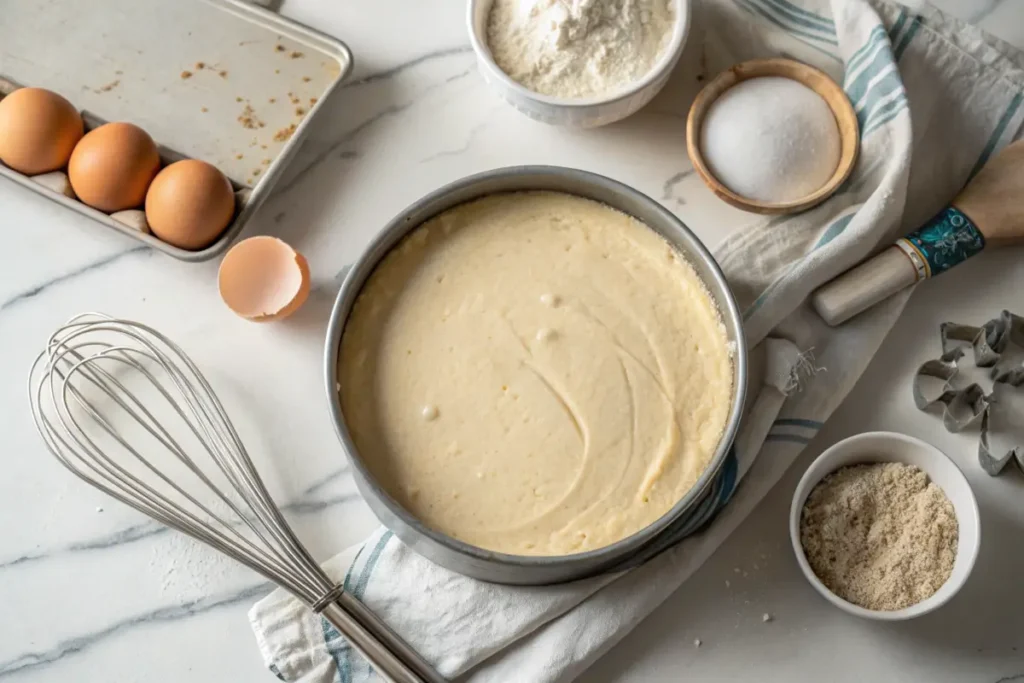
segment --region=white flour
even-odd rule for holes
[[[836,170],[840,155],[840,133],[830,107],[821,96],[799,82],[784,77],[759,77],[742,82],[726,90],[707,111],[701,130],[701,151],[710,170],[719,181],[734,192],[746,198],[768,202],[785,202],[805,197],[824,185]]]
[[[579,98],[605,94],[622,88],[646,75],[660,58],[669,41],[676,17],[670,0],[494,0],[488,20],[487,42],[496,63],[508,75],[522,85],[538,93],[556,97]]]

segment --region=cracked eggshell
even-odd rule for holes
[[[290,315],[300,308],[308,296],[310,288],[310,276],[308,264],[305,258],[282,240],[267,236],[257,236],[239,242],[230,249],[221,263],[218,274],[218,284],[220,295],[229,308],[238,315],[251,321],[260,322],[282,319]]]

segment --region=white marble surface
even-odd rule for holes
[[[322,396],[320,372],[322,338],[338,272],[385,221],[409,202],[442,183],[475,171],[518,162],[575,165],[616,177],[662,200],[713,246],[745,216],[718,203],[688,171],[681,119],[698,84],[682,68],[668,90],[640,114],[614,127],[588,132],[561,131],[528,121],[490,94],[476,73],[463,28],[463,2],[380,0],[372,3],[290,0],[282,12],[347,40],[357,58],[354,80],[332,103],[285,181],[248,231],[280,235],[308,255],[317,287],[305,308],[287,323],[256,326],[235,318],[216,297],[214,264],[186,265],[143,249],[10,183],[0,183],[0,227],[6,239],[0,255],[0,427],[3,469],[0,485],[0,681],[218,682],[275,680],[262,666],[244,613],[267,588],[250,573],[156,526],[78,483],[45,454],[29,420],[23,379],[32,358],[55,325],[82,310],[102,310],[156,324],[192,353],[222,395],[264,473],[316,556],[325,557],[362,537],[375,523],[347,478]],[[787,477],[715,556],[654,615],[583,677],[587,681],[912,681],[987,682],[1024,680],[1024,598],[1017,589],[1024,567],[1021,476],[990,479],[974,466],[973,437],[947,435],[932,417],[916,413],[909,398],[909,375],[937,346],[937,325],[947,318],[977,323],[1005,308],[1020,310],[1024,279],[1020,249],[986,254],[920,289],[862,381]],[[962,594],[943,611],[910,624],[881,625],[848,618],[822,601],[801,578],[787,545],[785,514],[795,480],[811,457],[844,435],[872,429],[893,429],[924,437],[957,458],[969,473],[982,505],[984,546],[976,571]],[[1024,48],[1024,0],[943,0],[939,5]]]

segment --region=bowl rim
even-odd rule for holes
[[[930,613],[944,605],[959,592],[973,571],[980,549],[981,536],[979,507],[969,481],[955,461],[938,448],[921,439],[901,433],[885,431],[872,431],[855,434],[838,441],[815,458],[801,477],[792,496],[789,519],[789,535],[798,566],[806,579],[819,594],[835,606],[852,615],[878,621],[903,621]],[[840,459],[852,445],[871,439],[880,439],[908,444],[918,449],[941,467],[947,467],[968,494],[962,503],[969,512],[965,519],[960,507],[954,503],[959,529],[958,543],[971,538],[973,542],[965,557],[966,569],[954,584],[953,575],[928,598],[899,610],[873,610],[851,603],[832,592],[815,574],[808,561],[800,539],[800,524],[803,508],[810,493],[822,479],[841,468],[855,463],[846,462],[827,467],[818,464]],[[901,462],[897,459],[888,461],[866,459],[862,462]],[[954,498],[947,493],[951,503]]]
[[[495,0],[468,0],[466,17],[471,46],[481,67],[485,69],[489,77],[497,81],[520,97],[552,107],[567,109],[578,109],[611,104],[627,100],[648,87],[674,68],[685,46],[691,22],[691,0],[671,0],[677,13],[670,42],[664,52],[645,75],[621,89],[612,91],[605,95],[598,95],[585,98],[570,98],[550,96],[530,90],[513,79],[500,68],[494,60],[487,45],[486,36],[479,35],[474,20],[476,8],[483,2],[491,3]]]
[[[329,406],[334,427],[349,463],[363,480],[373,485],[373,494],[395,518],[434,543],[473,560],[527,569],[546,568],[614,561],[610,567],[627,558],[626,551],[636,551],[657,537],[708,490],[728,457],[737,434],[746,402],[748,378],[748,355],[741,315],[734,295],[719,265],[705,245],[678,217],[647,195],[623,183],[589,171],[553,165],[525,165],[504,167],[465,176],[430,192],[403,209],[378,232],[347,271],[332,308],[326,336],[323,368]],[[697,257],[684,254],[689,259],[699,257],[723,293],[724,301],[717,301],[723,320],[729,319],[736,330],[734,361],[735,386],[729,416],[712,459],[693,486],[665,513],[650,524],[612,544],[580,553],[546,556],[517,555],[485,549],[458,540],[431,528],[406,509],[378,484],[358,455],[345,419],[337,386],[337,367],[342,334],[353,304],[366,280],[386,253],[418,226],[447,209],[443,209],[415,222],[408,217],[424,207],[490,180],[524,175],[529,176],[545,175],[572,179],[619,192],[648,205],[661,219],[680,231]],[[500,191],[492,191],[456,202],[453,206]],[[661,235],[654,226],[646,226]]]
[[[709,189],[722,200],[741,210],[768,215],[793,214],[812,208],[825,201],[847,181],[856,166],[860,151],[860,128],[856,113],[843,88],[822,70],[794,59],[778,57],[748,60],[734,65],[718,74],[701,89],[691,106],[687,116],[686,133],[687,152],[693,166]],[[840,137],[840,157],[836,168],[826,183],[806,196],[783,202],[768,202],[749,198],[732,191],[715,176],[704,159],[700,138],[705,115],[715,102],[731,88],[747,80],[770,76],[787,78],[808,87],[825,100],[836,121]]]

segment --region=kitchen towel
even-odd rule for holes
[[[556,587],[506,587],[478,582],[442,569],[411,552],[389,531],[383,530],[325,563],[328,571],[412,644],[446,676],[467,681],[545,683],[571,680],[626,634],[695,571],[770,490],[857,381],[910,296],[909,289],[836,329],[828,328],[806,304],[811,291],[934,215],[993,153],[1020,134],[1024,117],[1024,55],[1010,46],[926,6],[917,12],[881,0],[707,0],[696,4],[691,41],[700,41],[708,76],[747,58],[786,54],[818,66],[842,84],[856,110],[862,133],[861,157],[853,176],[831,200],[801,216],[761,218],[726,239],[715,251],[744,313],[746,337],[751,348],[751,403],[736,443],[739,486],[719,499],[728,502],[706,528],[636,569]],[[279,589],[253,607],[249,616],[267,666],[282,680],[309,683],[353,683],[376,680],[370,669],[334,629]]]

